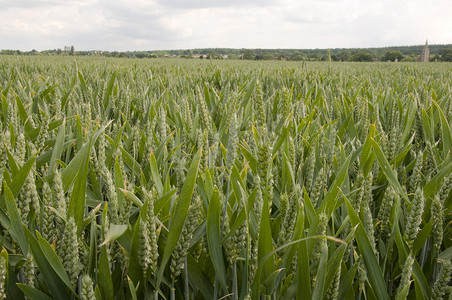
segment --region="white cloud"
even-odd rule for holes
[[[65,45],[73,45],[80,50],[96,49],[111,50],[141,50],[216,47],[249,48],[301,48],[370,47],[421,44],[428,38],[430,43],[452,43],[452,25],[449,14],[452,9],[452,0],[438,0],[433,4],[418,0],[407,1],[397,0],[349,0],[345,1],[331,0],[267,0],[263,1],[253,0],[196,0],[192,1],[174,0],[137,0],[133,1],[83,0],[64,1],[60,0],[0,0],[0,42],[0,49],[39,50],[61,48]]]

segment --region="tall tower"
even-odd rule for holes
[[[429,57],[430,53],[428,45],[428,40],[426,40],[426,43],[423,49],[421,57],[421,62],[429,62]]]

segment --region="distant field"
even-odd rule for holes
[[[438,299],[451,297],[452,247],[452,131],[452,64],[443,63],[332,63],[224,61],[169,59],[56,58],[0,56],[0,299],[279,299]]]

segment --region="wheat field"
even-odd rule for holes
[[[452,245],[452,153],[452,64],[443,63],[331,63],[224,61],[165,59],[48,58],[1,56],[0,61],[0,299],[392,299],[451,299]]]

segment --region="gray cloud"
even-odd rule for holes
[[[162,6],[180,9],[188,9],[211,8],[215,8],[222,7],[220,8],[231,7],[259,7],[272,5],[276,5],[278,1],[272,0],[211,0],[194,0],[190,1],[178,0],[157,0],[157,3]]]
[[[262,1],[254,0],[209,1],[205,0],[184,1],[180,0],[115,0],[71,0],[67,1],[49,0],[18,0],[12,1],[0,0],[1,9],[0,14],[0,48],[28,50],[34,48],[39,50],[61,48],[65,45],[73,45],[80,50],[98,49],[105,50],[141,50],[214,47],[257,48],[315,48],[338,47],[370,47],[395,45],[422,44],[427,37],[431,43],[452,43],[452,24],[449,20],[449,13],[452,9],[452,2],[448,0],[437,0],[433,6],[419,0],[406,1],[398,0],[367,1],[355,0],[340,1],[336,0],[266,0]]]

